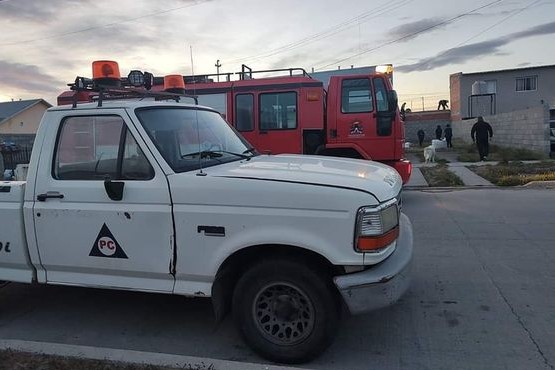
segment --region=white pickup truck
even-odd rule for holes
[[[259,155],[212,109],[182,103],[138,100],[83,104],[49,108],[42,120],[31,157],[27,181],[0,182],[0,279],[5,281],[129,290],[212,298],[218,319],[230,310],[245,341],[259,354],[274,361],[289,363],[308,361],[324,350],[334,337],[342,309],[356,315],[394,303],[408,288],[412,255],[412,228],[409,220],[400,210],[402,180],[393,168],[368,161],[300,155]]]

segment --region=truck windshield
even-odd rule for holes
[[[254,155],[254,149],[226,123],[218,113],[212,111],[194,108],[164,107],[137,108],[136,113],[141,123],[164,158],[175,172],[185,172],[229,162],[244,159],[248,159]]]

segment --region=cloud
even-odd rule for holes
[[[27,0],[13,0],[11,1],[2,1],[0,5],[0,18],[4,21],[25,21],[35,23],[44,23],[56,19],[59,15],[60,9],[67,9],[68,7],[79,6],[88,3],[92,3],[92,0],[86,0],[82,1],[78,0],[49,0],[49,6],[45,6],[45,1]]]
[[[38,67],[34,65],[7,62],[7,61],[0,60],[0,80],[2,84],[1,88],[4,93],[8,93],[12,90],[23,91],[33,91],[39,93],[51,93],[59,88],[59,86],[63,86],[64,82],[56,79],[53,77],[45,73]]]
[[[533,27],[527,30],[517,32],[495,39],[487,41],[475,43],[449,49],[432,57],[423,58],[412,64],[403,65],[396,67],[396,71],[405,73],[417,71],[427,71],[451,64],[460,64],[469,60],[478,59],[490,55],[507,55],[500,50],[504,46],[520,39],[545,35],[555,34],[555,22],[549,23]]]
[[[389,40],[395,40],[406,37],[415,33],[420,32],[419,34],[414,36],[415,37],[419,36],[428,32],[432,32],[436,30],[441,27],[434,27],[444,20],[440,18],[434,17],[432,18],[427,18],[416,21],[403,24],[399,26],[393,28],[387,32]],[[408,38],[401,41],[407,41],[413,37]],[[431,28],[428,30],[426,29]]]

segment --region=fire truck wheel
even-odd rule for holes
[[[322,273],[302,263],[285,259],[273,259],[259,263],[249,269],[239,280],[235,288],[233,298],[233,313],[235,322],[246,343],[260,355],[275,362],[288,363],[301,363],[313,359],[327,348],[332,342],[336,333],[340,316],[340,309],[335,289]]]

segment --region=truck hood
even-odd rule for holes
[[[380,202],[388,200],[398,195],[402,186],[402,179],[394,169],[386,165],[372,161],[304,155],[277,155],[273,156],[261,155],[248,160],[207,168],[208,176],[240,178],[259,180],[292,182],[313,185],[330,186],[367,192],[371,194]]]

